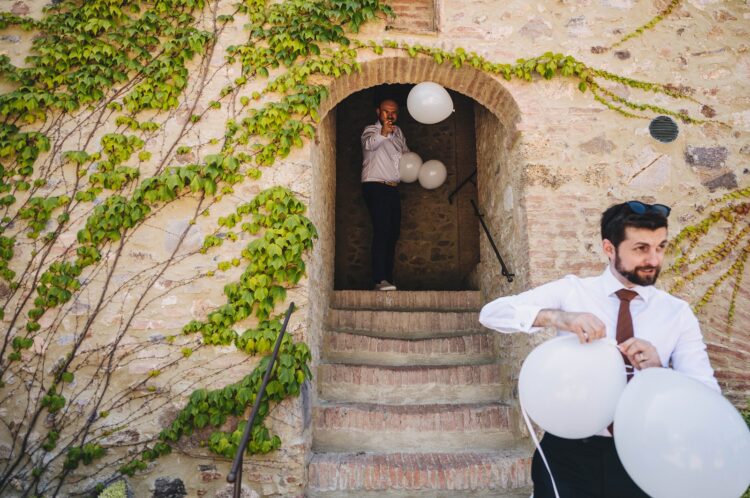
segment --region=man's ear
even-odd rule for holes
[[[616,249],[610,240],[606,239],[602,239],[602,248],[604,253],[610,261],[614,261],[616,254]]]

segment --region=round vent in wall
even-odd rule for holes
[[[677,123],[670,117],[666,116],[659,116],[652,120],[649,126],[649,130],[652,137],[663,143],[669,143],[673,141],[677,138],[679,131]]]

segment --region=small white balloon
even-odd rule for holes
[[[416,121],[425,124],[432,124],[437,123],[447,118],[454,111],[452,99],[445,88],[438,84],[433,82],[423,82],[414,86],[409,93],[407,100],[407,107],[410,114]]]
[[[441,186],[445,181],[447,177],[447,170],[444,164],[438,160],[428,160],[421,165],[418,174],[418,179],[421,186],[426,189],[435,189]]]
[[[634,377],[623,392],[615,413],[615,443],[618,455],[629,475],[642,490],[654,498],[680,498],[693,497],[736,498],[742,495],[750,483],[750,431],[738,411],[720,394],[694,379],[669,369],[648,368]]]
[[[411,183],[417,180],[420,168],[422,166],[423,162],[419,155],[413,152],[407,152],[402,155],[399,164],[400,181],[406,183]]]
[[[625,364],[619,351],[611,340],[604,339],[582,344],[576,336],[566,336],[552,339],[536,347],[526,358],[521,368],[518,385],[521,405],[535,422],[546,431],[563,438],[578,439],[592,436],[606,428],[613,420],[617,402],[626,385]]]

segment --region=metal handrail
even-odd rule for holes
[[[486,224],[483,219],[483,215],[479,211],[477,206],[473,199],[469,202],[471,202],[475,213],[479,220],[484,231],[488,238],[492,248],[501,266],[501,272],[503,276],[505,276],[508,282],[512,282],[515,275],[514,273],[510,273],[504,262],[502,258],[491,234]]]
[[[474,168],[473,172],[468,176],[449,194],[448,198],[449,204],[452,204],[452,199],[470,180],[476,187],[476,183],[472,179],[477,173],[477,168]]]
[[[285,318],[277,339],[260,388],[258,392],[249,418],[233,461],[232,467],[230,471],[227,475],[227,482],[234,484],[233,498],[241,498],[242,467],[244,453],[249,441],[253,424],[258,412],[261,401],[265,393],[267,385],[269,381],[273,367],[277,358],[281,343],[287,327],[290,316],[294,310],[295,304],[292,302],[287,310]]]

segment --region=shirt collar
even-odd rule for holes
[[[607,296],[613,296],[616,291],[624,288],[623,284],[614,276],[611,266],[608,265],[601,276],[603,283],[605,292]],[[644,286],[636,285],[628,289],[635,292],[647,303],[655,291],[654,285],[648,286]]]

